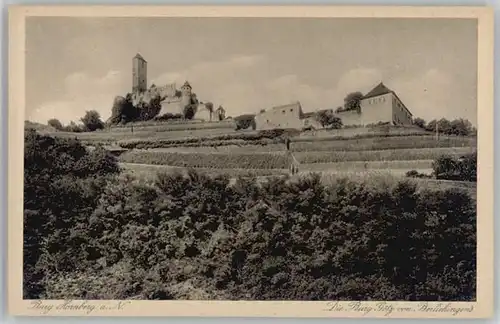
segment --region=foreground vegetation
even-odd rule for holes
[[[227,176],[211,177],[191,171],[187,174],[159,174],[154,183],[147,183],[122,175],[114,157],[99,149],[89,152],[77,141],[53,138],[28,132],[25,139],[24,228],[24,297],[55,299],[160,299],[335,300],[476,300],[476,205],[466,191],[457,189],[422,189],[411,180],[365,182],[340,178],[327,185],[316,174],[292,180],[272,178],[259,184],[255,179],[238,179],[233,186]]]

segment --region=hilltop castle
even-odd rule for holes
[[[208,105],[198,101],[196,94],[192,92],[192,88],[187,80],[183,85],[179,91],[174,83],[158,87],[154,85],[148,89],[147,80],[147,62],[139,53],[133,58],[132,71],[132,93],[134,99],[141,98],[147,99],[150,97],[158,95],[162,98],[161,105],[161,109],[158,116],[169,114],[179,114],[184,115],[186,109],[192,109],[193,118],[207,120],[223,120],[225,117],[225,109],[221,106],[216,110],[212,112]]]
[[[340,118],[344,126],[365,126],[370,124],[385,123],[395,125],[412,125],[412,114],[409,110],[403,103],[395,92],[387,87],[381,82],[365,95],[360,100],[358,109],[336,111],[330,110],[332,114]],[[322,127],[314,117],[314,113],[303,113],[300,102],[274,107],[268,110],[265,110],[256,115],[256,121],[257,129],[290,128],[299,128],[311,126],[318,129]]]

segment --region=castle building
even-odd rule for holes
[[[147,88],[147,61],[138,53],[133,57],[132,72],[132,93],[144,92]]]
[[[165,87],[160,88],[160,95],[165,98],[161,102],[161,108],[159,116],[166,114],[183,114],[184,108],[188,105],[194,105],[197,107],[198,103],[192,92],[192,88],[188,81],[186,81],[181,88],[179,92],[176,88],[175,84],[166,85]]]
[[[365,95],[363,97],[360,101],[360,109],[351,110],[336,112],[336,115],[341,118],[343,125],[356,125],[365,126],[370,124],[385,123],[389,123],[395,125],[411,125],[413,115],[394,91],[390,89],[381,82]]]
[[[263,111],[255,116],[255,120],[257,129],[269,129],[282,128],[280,129],[293,128],[300,129],[303,127],[303,123],[302,119],[303,115],[302,108],[299,101],[293,103],[274,107],[268,110]]]
[[[394,125],[412,125],[412,114],[395,92],[388,88],[381,82],[365,95],[361,99],[358,109],[347,110],[336,112],[330,111],[342,120],[342,124],[346,126],[363,126],[380,123],[388,123]],[[292,104],[274,107],[268,110],[264,110],[255,116],[257,129],[290,128],[300,129],[309,127],[316,128],[322,128],[316,117],[317,112],[303,113],[300,103],[297,102]]]
[[[177,115],[179,114],[184,115],[186,106],[190,106],[192,110],[193,118],[208,121],[212,121],[214,116],[219,120],[225,119],[225,111],[221,106],[216,111],[212,111],[213,105],[210,107],[198,101],[196,94],[192,92],[192,88],[187,80],[178,91],[174,83],[161,86],[152,85],[148,90],[147,79],[147,61],[138,53],[133,57],[132,76],[132,91],[131,96],[133,104],[137,105],[143,102],[148,102],[154,98],[161,97],[160,107],[160,111],[156,116],[160,116],[168,114]]]

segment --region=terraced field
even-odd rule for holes
[[[299,152],[293,153],[297,161],[301,164],[301,168],[309,170],[337,169],[341,170],[350,169],[404,169],[408,170],[415,169],[431,169],[432,160],[442,155],[461,155],[474,152],[474,148],[468,147],[451,147],[449,148],[403,149],[391,150],[365,151]],[[254,169],[287,169],[293,159],[286,155],[285,151],[265,152],[248,152],[234,153],[222,152],[208,153],[186,152],[173,152],[153,150],[132,150],[120,156],[120,161],[126,163],[148,164],[192,168],[231,168]]]
[[[327,176],[339,176],[344,175],[366,177],[374,174],[387,173],[399,177],[405,176],[406,172],[412,170],[428,174],[432,173],[432,161],[442,155],[458,156],[474,152],[477,148],[477,137],[441,136],[437,139],[434,134],[412,127],[380,127],[304,132],[291,138],[290,153],[286,151],[283,138],[250,130],[236,131],[231,121],[209,123],[189,122],[155,123],[140,123],[89,133],[74,133],[54,132],[56,136],[78,138],[88,145],[105,144],[129,150],[119,156],[119,160],[127,173],[144,178],[154,178],[157,171],[169,172],[186,171],[189,167],[212,174],[227,174],[232,177],[245,176],[252,176],[264,177],[288,173],[288,169],[294,159],[299,163],[299,173],[319,172]]]

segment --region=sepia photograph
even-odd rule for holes
[[[473,17],[324,16],[320,17],[220,16],[149,16],[51,15],[49,10],[44,14],[23,17],[22,95],[23,110],[17,113],[24,124],[23,147],[17,147],[23,177],[18,218],[22,218],[18,247],[22,268],[22,299],[34,301],[32,308],[43,308],[43,300],[128,301],[313,301],[336,307],[332,302],[346,302],[344,310],[356,311],[356,302],[417,302],[416,312],[471,314],[478,299],[478,219],[492,220],[492,205],[479,209],[479,181],[491,181],[492,169],[479,177],[478,158],[482,153],[481,141],[486,141],[484,154],[490,154],[489,120],[481,121],[478,104],[481,78],[479,18]],[[492,116],[493,107],[487,98],[483,103],[484,117]],[[465,302],[463,309],[454,310],[453,302]],[[485,167],[492,156],[483,155]]]

